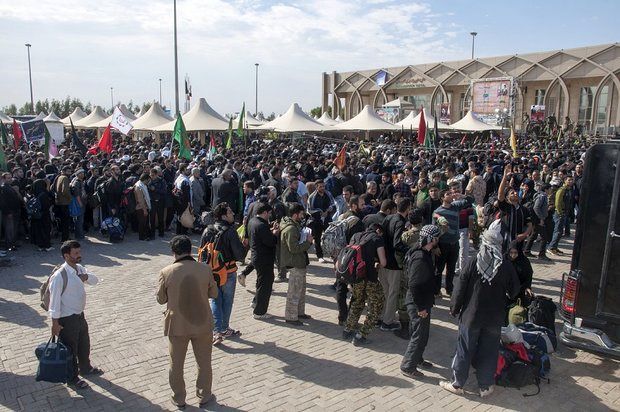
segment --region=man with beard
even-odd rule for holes
[[[104,218],[112,216],[116,217],[120,209],[120,205],[121,201],[123,184],[120,179],[121,171],[117,164],[111,167],[111,176],[106,183],[104,191],[105,195],[105,211]]]

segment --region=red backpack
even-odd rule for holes
[[[359,244],[350,244],[346,246],[339,252],[335,266],[336,275],[337,279],[346,283],[349,284],[360,282],[366,279],[366,263],[363,258],[363,247],[371,237],[365,235],[360,238]]]

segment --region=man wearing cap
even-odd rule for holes
[[[426,225],[421,229],[418,246],[408,253],[409,259],[405,269],[408,280],[408,289],[406,294],[405,303],[410,321],[409,327],[411,334],[409,343],[400,366],[402,374],[411,378],[419,378],[424,376],[417,367],[428,368],[432,367],[431,363],[423,359],[423,355],[429,336],[431,313],[431,309],[434,305],[435,283],[435,270],[433,258],[431,251],[438,246],[439,238],[441,234],[439,228],[434,225]]]

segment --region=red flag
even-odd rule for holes
[[[467,136],[468,135],[464,134],[461,141],[460,145],[462,146],[466,143],[465,142]]]
[[[111,134],[110,125],[108,125],[103,134],[97,145],[90,148],[88,151],[89,154],[96,154],[100,150],[109,154],[112,152],[112,138]]]
[[[15,119],[13,119],[13,122],[12,129],[13,127],[14,144],[15,149],[18,150],[18,149],[21,145],[23,137],[22,131],[20,127],[17,123]]]
[[[420,117],[418,131],[418,142],[420,145],[424,144],[425,137],[426,133],[426,124],[423,107],[420,113]]]
[[[346,163],[346,145],[347,147],[346,143],[339,152],[335,159],[334,160],[334,165],[340,170],[341,170],[345,167]]]

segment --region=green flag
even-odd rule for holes
[[[1,142],[3,145],[7,145],[8,143],[8,133],[5,127],[4,122],[3,124],[0,120],[0,128]]]
[[[50,146],[51,136],[48,128],[46,124],[45,126],[45,130],[44,149],[44,153],[47,159],[49,160],[50,156]]]
[[[8,171],[6,160],[6,159],[3,146],[0,146],[0,171]]]
[[[242,110],[238,118],[238,123],[237,132],[238,136],[243,137],[244,137],[245,121],[245,103],[244,101]]]
[[[174,144],[175,140],[179,145],[179,157],[191,160],[191,145],[189,141],[184,123],[181,116],[180,112],[177,112],[177,118],[174,129],[172,143]]]
[[[424,140],[424,147],[428,149],[430,149],[432,144],[431,141],[431,132],[428,127],[428,124],[426,128],[425,127]]]
[[[229,120],[228,135],[228,137],[225,148],[228,149],[232,148],[232,134],[233,136],[232,116]]]

